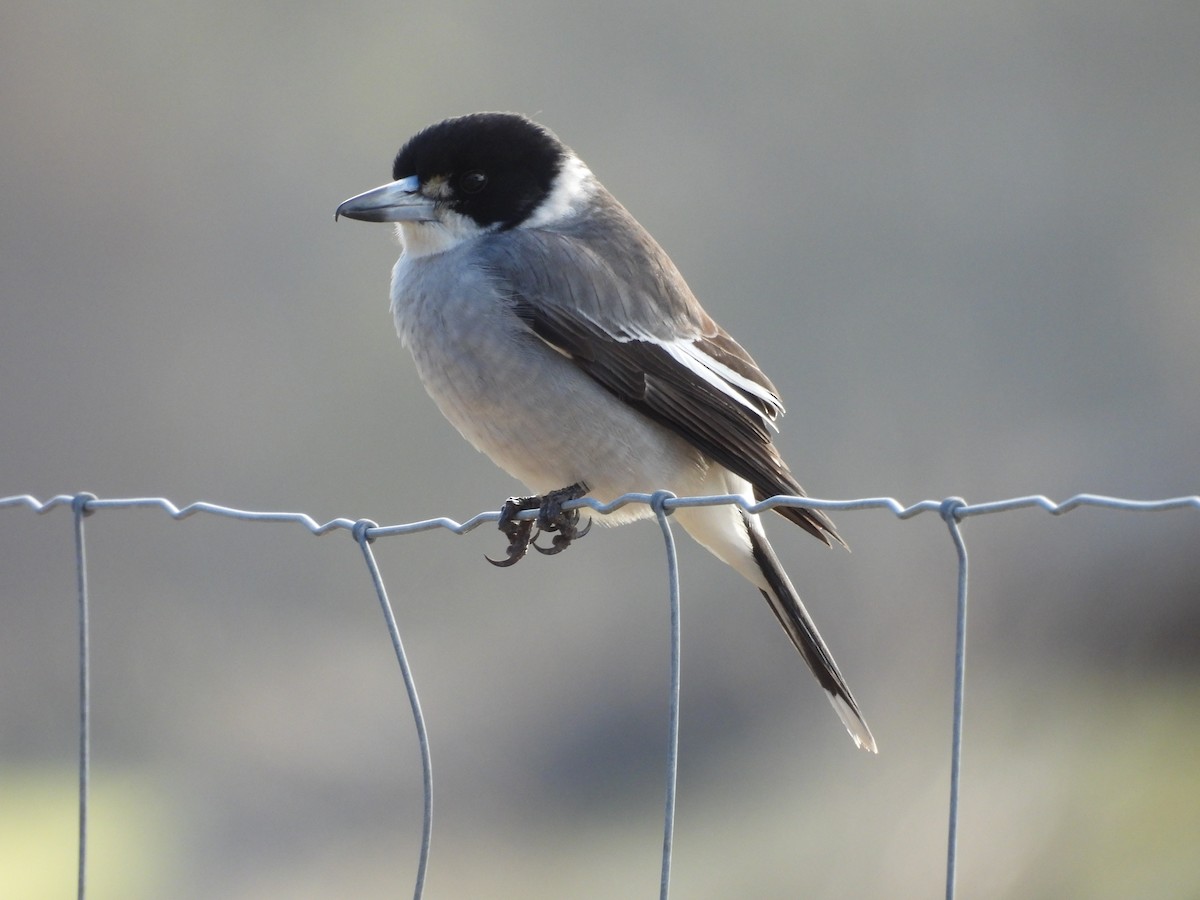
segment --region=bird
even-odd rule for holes
[[[520,510],[538,508],[537,531],[558,532],[545,552],[558,552],[580,535],[577,510],[562,505],[585,494],[605,504],[626,493],[668,490],[678,496],[739,495],[756,499],[805,494],[772,441],[777,419],[785,412],[778,391],[744,348],[703,309],[669,256],[570,148],[545,126],[514,112],[480,112],[431,123],[405,142],[394,159],[392,181],[342,202],[334,216],[394,225],[402,251],[391,275],[391,310],[401,342],[411,351],[421,382],[442,413],[464,438],[534,493],[506,501],[499,524],[510,540],[507,565],[524,555],[533,523]],[[857,747],[876,753],[877,745],[845,680],[768,539],[759,515],[734,504],[676,508],[673,516],[693,538],[758,589],[830,700]],[[818,509],[777,505],[773,510],[828,545],[846,545],[830,519]],[[645,504],[627,504],[602,517],[603,525],[619,525],[655,514]]]

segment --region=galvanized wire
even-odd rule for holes
[[[657,516],[663,535],[667,560],[671,626],[671,680],[669,702],[667,777],[660,899],[668,899],[673,838],[678,747],[680,671],[679,576],[674,542],[667,516],[677,508],[730,504],[755,514],[780,506],[842,511],[885,509],[903,521],[925,512],[937,512],[947,524],[958,560],[957,616],[946,879],[946,900],[955,897],[961,758],[965,696],[965,667],[967,616],[968,552],[959,524],[966,518],[1036,507],[1057,516],[1085,506],[1130,512],[1158,512],[1180,509],[1200,509],[1200,494],[1156,500],[1134,500],[1094,494],[1078,494],[1060,503],[1039,494],[975,504],[954,497],[905,505],[889,496],[838,501],[780,495],[755,503],[738,494],[679,498],[663,492],[627,494],[606,504],[587,497],[562,504],[564,509],[588,508],[600,516],[630,504],[648,505]],[[428,739],[415,686],[382,578],[369,545],[378,538],[405,535],[442,528],[461,535],[500,519],[500,512],[482,512],[462,522],[443,517],[381,527],[365,519],[335,518],[321,524],[305,513],[248,511],[201,501],[180,508],[166,498],[98,498],[89,493],[59,494],[44,502],[29,494],[0,498],[0,508],[25,507],[40,514],[64,506],[74,513],[79,622],[79,827],[78,898],[85,896],[90,754],[90,720],[87,573],[83,517],[102,510],[156,508],[179,520],[201,513],[253,522],[297,524],[318,536],[341,530],[350,532],[362,550],[380,602],[407,689],[421,748],[424,788],[423,834],[414,898],[421,898],[427,868],[432,822],[432,774]],[[538,510],[520,512],[516,518],[534,519]]]
[[[423,782],[423,818],[422,839],[414,890],[414,900],[421,900],[427,871],[432,831],[432,799],[433,787],[431,754],[425,722],[411,670],[382,576],[370,546],[374,539],[368,536],[368,530],[377,524],[364,518],[356,523],[352,532],[361,549],[376,591],[406,688],[416,728],[422,764]]]
[[[941,514],[949,529],[958,556],[958,581],[957,585],[954,696],[952,721],[951,764],[945,895],[948,900],[954,900],[956,885],[959,796],[964,703],[968,581],[968,552],[958,521],[958,512],[966,504],[959,498],[949,498],[941,504]]]
[[[79,723],[78,776],[78,825],[77,900],[85,900],[86,890],[88,819],[90,788],[90,633],[84,517],[90,514],[85,505],[96,497],[90,494],[80,493],[73,498],[72,505],[73,512],[78,603],[78,659]]]
[[[670,685],[668,723],[668,742],[663,843],[660,876],[660,900],[668,900],[673,846],[678,760],[678,747],[681,674],[681,609],[679,576],[675,542],[668,518],[670,512],[666,505],[675,496],[669,491],[660,491],[651,496],[651,506],[655,513],[663,536],[667,561],[670,625]]]

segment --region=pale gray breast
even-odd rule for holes
[[[703,466],[694,450],[676,436],[645,419],[580,370],[574,362],[548,347],[515,315],[511,301],[496,290],[496,283],[476,265],[467,248],[398,264],[393,282],[393,310],[399,333],[412,354],[423,383],[445,417],[470,443],[537,493],[584,481],[605,499],[633,490],[649,490],[666,483],[674,472]]]
[[[459,251],[397,262],[392,285],[392,310],[399,335],[412,354],[422,381],[447,418],[480,449],[489,450],[480,443],[499,428],[502,417],[496,410],[513,396],[512,383],[532,377],[529,343],[531,339],[506,302],[496,294],[490,280]]]

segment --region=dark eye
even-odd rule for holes
[[[476,194],[483,190],[487,183],[487,178],[486,174],[478,170],[473,170],[465,173],[460,180],[460,186],[464,193],[469,194]]]

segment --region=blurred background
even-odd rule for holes
[[[464,443],[425,396],[388,316],[388,276],[397,251],[388,229],[332,220],[338,202],[388,179],[394,151],[416,129],[446,116],[491,108],[526,112],[556,131],[665,246],[705,305],[757,357],[789,405],[779,445],[812,496],[992,499],[1085,491],[1145,499],[1196,493],[1200,403],[1200,4],[1130,3],[551,3],[18,2],[6,4],[0,36],[0,495],[87,491],[400,522],[493,509],[519,487]],[[410,891],[420,835],[420,767],[403,688],[361,554],[346,533],[315,539],[299,528],[118,510],[88,519],[94,670],[92,897],[262,898],[393,897]],[[963,897],[1194,897],[1200,894],[1200,517],[1193,511],[1141,515],[1084,509],[1057,519],[1035,509],[966,522],[973,577],[959,876]],[[681,535],[684,676],[674,897],[930,897],[943,891],[956,562],[944,525],[932,514],[903,522],[878,510],[837,516],[854,554],[825,550],[785,522],[770,523],[777,547],[852,685],[881,747],[877,759],[856,751],[758,594]],[[376,543],[428,716],[437,785],[430,897],[653,897],[658,881],[668,671],[667,599],[661,539],[653,522],[594,533],[567,553],[498,572],[482,560],[504,544],[491,527]],[[76,632],[71,514],[0,510],[0,896],[69,897],[75,880]]]

